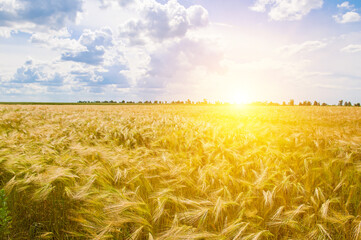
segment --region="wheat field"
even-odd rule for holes
[[[3,239],[232,239],[361,239],[361,108],[347,107],[270,107],[202,106],[164,106],[0,106],[0,187],[6,194],[1,206],[10,221],[2,219]]]

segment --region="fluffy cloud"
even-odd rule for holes
[[[360,14],[354,11],[351,11],[343,14],[335,15],[333,16],[336,22],[344,24],[344,23],[348,23],[357,22],[361,21],[361,17]]]
[[[256,0],[253,6],[250,7],[251,10],[259,12],[263,12],[267,11],[267,7],[269,7],[269,10],[268,14],[270,19],[278,21],[284,20],[288,20],[290,21],[295,20],[299,20],[303,18],[303,16],[307,15],[311,10],[321,8],[323,5],[323,0],[301,0],[297,1],[293,0]]]
[[[81,67],[78,66],[72,69],[69,74],[77,84],[81,86],[90,88],[99,89],[107,85],[112,85],[117,88],[126,88],[130,86],[127,77],[122,72],[128,68],[123,65],[119,64],[115,64],[110,66],[97,68]]]
[[[153,91],[158,93],[162,90],[166,91],[169,86],[176,83],[183,83],[187,80],[187,84],[192,85],[194,80],[194,73],[201,69],[202,72],[221,71],[220,63],[223,57],[215,43],[204,39],[198,39],[194,37],[190,37],[196,30],[207,27],[209,23],[208,12],[202,6],[194,5],[187,8],[182,5],[175,0],[171,0],[164,4],[161,4],[155,1],[148,1],[138,7],[140,18],[131,20],[120,27],[120,38],[125,42],[128,47],[126,51],[131,51],[130,55],[134,56],[134,51],[129,49],[138,49],[136,53],[146,56],[143,58],[149,60],[130,68],[133,73],[137,72],[134,83],[135,88],[146,90],[147,94]]]
[[[13,9],[11,22],[9,17],[6,21],[6,26],[0,28],[0,35],[9,36],[17,23],[32,24],[37,25],[37,31],[31,31],[30,43],[46,47],[59,55],[46,63],[30,61],[18,67],[15,73],[8,78],[2,88],[6,87],[8,92],[20,91],[24,94],[58,92],[67,95],[77,92],[82,94],[89,93],[99,94],[107,92],[113,92],[131,89],[134,94],[139,94],[140,88],[150,93],[159,93],[167,91],[168,85],[181,84],[183,88],[193,86],[200,79],[194,76],[204,76],[208,73],[224,71],[221,65],[223,55],[214,42],[196,37],[197,30],[209,26],[208,12],[202,6],[196,5],[185,7],[176,0],[171,0],[164,3],[160,3],[154,0],[136,1],[99,0],[103,11],[107,11],[113,6],[124,6],[129,4],[130,8],[137,13],[136,18],[124,23],[116,34],[109,28],[93,28],[84,30],[78,35],[78,29],[75,34],[62,26],[70,21],[74,21],[77,13],[81,10],[80,6],[70,13],[55,7],[55,0],[49,2],[44,8],[49,10],[48,14],[40,8],[39,21],[30,17],[33,8],[28,6],[24,7],[31,0],[6,0],[7,4],[6,11]],[[45,31],[38,26],[46,23],[55,25]],[[30,15],[14,18],[22,11],[28,11]],[[4,7],[0,7],[0,18],[3,18]],[[62,6],[70,4],[67,0]],[[10,7],[10,3],[19,5]],[[40,0],[36,0],[40,7]]]
[[[207,72],[219,73],[225,71],[221,65],[221,62],[223,58],[222,54],[215,45],[215,43],[200,39],[183,38],[183,39],[175,41],[157,50],[150,55],[150,62],[144,75],[140,79],[138,83],[138,87],[159,88],[167,87],[165,86],[172,82],[176,82],[183,83],[188,80],[192,80],[190,75],[195,71],[200,68]]]
[[[134,44],[141,44],[145,42],[147,38],[158,41],[179,37],[184,37],[189,30],[207,26],[209,22],[208,17],[208,12],[203,7],[196,5],[186,8],[175,0],[170,0],[164,5],[154,1],[150,1],[146,4],[140,6],[140,12],[143,19],[135,20],[131,20],[125,24],[120,28],[121,36],[127,39]]]
[[[82,4],[82,0],[11,0],[4,0],[0,2],[0,25],[7,26],[15,27],[19,24],[30,24],[41,25],[55,29],[61,28],[68,22],[76,21],[77,13],[81,11]]]
[[[123,7],[133,2],[132,0],[99,0],[101,4],[102,9],[103,8],[106,8],[111,7],[115,5],[121,5],[119,6]]]
[[[0,37],[6,38],[10,38],[12,33],[16,32],[11,28],[7,27],[0,27]]]
[[[354,5],[352,5],[347,1],[345,2],[344,2],[341,4],[337,4],[337,7],[341,9],[353,9],[354,7]]]
[[[354,44],[350,44],[352,45],[349,45],[341,49],[341,52],[352,53],[361,52],[361,45]]]
[[[23,65],[19,67],[9,81],[4,81],[1,87],[6,89],[12,92],[17,89],[22,89],[23,92],[30,93],[36,89],[36,93],[43,92],[43,93],[58,92],[69,94],[76,92],[87,93],[85,92],[99,93],[110,86],[113,90],[127,88],[130,86],[127,78],[122,72],[128,68],[120,64],[116,64],[104,67],[83,66],[78,63],[70,64],[63,62],[40,63],[30,59],[26,61]]]
[[[61,59],[65,61],[69,61],[80,62],[93,65],[97,65],[102,63],[104,59],[105,49],[113,45],[113,34],[110,28],[103,28],[97,31],[85,30],[77,42],[83,47],[79,49],[75,49],[72,51],[62,53]]]
[[[10,81],[13,87],[18,87],[18,85],[23,86],[24,84],[29,86],[30,85],[36,85],[46,87],[59,87],[63,86],[64,82],[63,83],[64,77],[59,73],[54,71],[49,65],[40,63],[35,63],[32,59],[28,59],[23,66],[19,67],[14,75]]]
[[[341,23],[343,24],[348,23],[357,22],[361,21],[361,17],[359,13],[357,13],[354,5],[352,5],[347,1],[341,4],[337,4],[338,9],[339,7],[339,12],[338,14],[333,16],[333,17],[337,23]]]
[[[70,38],[71,36],[67,29],[63,27],[63,29],[57,31],[53,30],[51,30],[48,32],[38,32],[31,35],[30,42],[32,43],[47,47],[54,50],[69,51],[85,51],[88,49],[78,41]]]

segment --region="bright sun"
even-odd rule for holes
[[[235,94],[233,98],[232,97],[232,102],[236,104],[244,104],[249,103],[249,98],[247,94],[241,93],[239,94]]]

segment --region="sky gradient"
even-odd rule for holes
[[[361,5],[360,1],[286,0],[177,0],[86,0],[2,0],[0,4],[0,101],[33,101],[72,102],[82,100],[133,100],[200,100],[204,99],[234,102],[271,101],[280,102],[292,99],[296,101],[313,100],[335,104],[341,99],[353,102],[361,102]]]

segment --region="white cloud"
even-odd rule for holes
[[[80,45],[82,48],[74,48],[69,51],[63,52],[61,59],[65,61],[69,61],[80,62],[88,64],[95,65],[102,64],[104,60],[104,56],[107,48],[113,46],[114,42],[113,41],[113,34],[111,28],[103,28],[96,31],[92,31],[88,29],[85,29],[79,39],[74,45]]]
[[[31,43],[38,44],[42,46],[44,46],[54,50],[67,51],[85,51],[86,47],[84,46],[78,41],[74,39],[70,39],[70,34],[66,28],[64,28],[58,31],[52,30],[48,32],[39,32],[32,34],[31,38],[30,39]]]
[[[327,46],[327,43],[320,41],[307,41],[301,44],[297,44],[287,45],[282,47],[277,50],[287,56],[289,56],[301,53],[308,52],[312,52],[323,48]]]
[[[138,44],[143,44],[147,38],[158,41],[162,41],[168,39],[184,37],[190,30],[207,26],[209,22],[208,17],[208,11],[201,6],[196,5],[186,8],[175,0],[170,0],[165,4],[161,4],[155,1],[149,1],[145,4],[139,6],[142,18],[137,20],[130,20],[120,28],[121,36],[129,40],[129,42],[135,45]]]
[[[207,10],[203,8],[204,7],[197,5],[193,5],[195,6],[191,6],[188,10],[187,8],[188,18],[191,26],[196,27],[204,27],[208,25],[209,23],[209,19]]]
[[[42,26],[45,28],[58,29],[66,25],[66,23],[75,21],[78,13],[82,11],[82,0],[54,0],[50,1],[44,0],[6,0],[0,2],[0,26],[7,26],[17,28],[28,25]]]
[[[361,46],[360,44],[356,45],[358,44],[353,44],[349,45],[341,49],[341,52],[352,53],[361,52]]]
[[[114,5],[118,5],[122,7],[126,6],[134,1],[132,0],[99,0],[101,4],[102,9],[103,8],[114,7]]]
[[[80,63],[62,62],[58,61],[44,62],[36,61],[32,59],[28,59],[23,65],[18,68],[11,78],[1,83],[0,90],[12,91],[16,89],[21,89],[21,92],[25,95],[33,95],[41,92],[45,94],[54,93],[68,94],[81,93],[102,93],[107,88],[112,87],[114,92],[115,90],[130,87],[126,76],[121,72],[126,67],[119,64],[115,64],[110,66],[91,66]],[[37,91],[33,92],[35,88]]]
[[[341,9],[348,9],[349,10],[354,8],[354,5],[352,5],[347,1],[346,1],[341,4],[337,4],[337,7]]]
[[[267,5],[272,3],[274,1],[270,0],[257,0],[254,4],[254,5],[249,8],[252,10],[258,12],[265,12],[266,10]]]
[[[11,28],[7,27],[0,27],[0,37],[6,38],[10,38],[12,33],[17,32]]]
[[[334,18],[336,22],[344,24],[344,23],[348,23],[357,22],[361,21],[361,17],[360,14],[354,11],[351,11],[344,14],[342,14],[334,15],[333,18]]]
[[[163,45],[150,54],[150,61],[147,67],[147,70],[143,76],[139,79],[138,86],[140,87],[161,88],[166,87],[166,85],[172,82],[184,83],[186,81],[193,81],[192,73],[201,67],[204,72],[220,73],[224,71],[223,67],[220,65],[224,55],[218,50],[216,43],[202,39],[183,38],[180,40],[172,41],[165,45]]]
[[[268,16],[269,14],[270,19],[278,21],[286,20],[291,21],[296,20],[300,20],[312,10],[321,8],[323,5],[323,0],[256,0],[253,6],[250,7],[251,10],[259,12],[266,12],[268,6],[269,8]]]
[[[67,95],[76,92],[83,95],[87,93],[101,94],[113,88],[113,92],[120,89],[133,88],[132,93],[137,94],[138,89],[145,89],[149,87],[147,93],[156,93],[166,92],[170,85],[184,86],[184,80],[191,86],[198,83],[195,75],[199,76],[208,72],[218,72],[222,71],[220,63],[223,57],[216,44],[208,40],[195,37],[198,30],[206,28],[209,24],[208,11],[199,5],[185,7],[176,0],[171,0],[161,4],[155,0],[135,1],[128,6],[129,1],[105,0],[93,1],[99,11],[111,13],[123,7],[124,12],[128,10],[137,13],[132,15],[135,19],[129,20],[120,28],[120,34],[115,34],[111,28],[85,25],[81,25],[72,33],[64,25],[68,26],[69,22],[76,19],[70,16],[75,16],[80,9],[74,11],[67,17],[65,13],[56,26],[57,30],[46,28],[45,22],[57,19],[57,12],[53,17],[47,12],[40,16],[45,23],[40,23],[36,20],[24,16],[17,20],[6,19],[7,26],[0,27],[0,35],[11,38],[11,32],[15,29],[25,30],[31,34],[29,45],[44,47],[57,56],[45,63],[30,61],[13,69],[6,77],[6,84],[1,86],[0,89],[10,93],[20,89],[24,95],[32,95],[31,92],[56,93]],[[10,3],[21,3],[13,14],[15,17],[31,0],[8,0],[6,12],[10,11]]]

